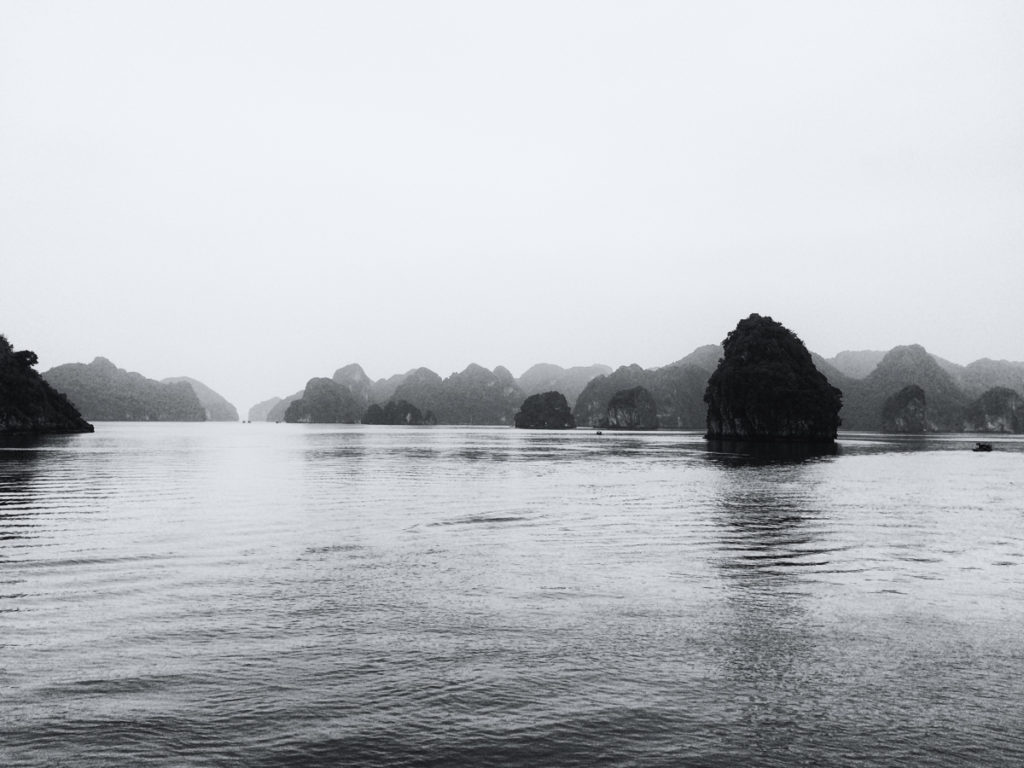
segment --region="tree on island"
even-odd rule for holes
[[[839,411],[842,405],[842,394],[816,368],[803,342],[791,331],[769,317],[753,314],[739,323],[723,342],[723,356],[708,382],[704,398],[707,405],[707,439],[767,441],[834,441],[840,424]]]

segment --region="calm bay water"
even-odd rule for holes
[[[358,765],[362,766],[1023,765],[1024,742],[1024,439],[999,437],[991,454],[972,453],[969,437],[896,438],[846,434],[834,456],[774,458],[712,449],[696,433],[560,433],[489,429],[217,424],[99,424],[95,433],[0,445],[0,766]]]

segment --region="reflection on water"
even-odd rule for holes
[[[761,446],[709,445],[696,433],[527,432],[508,429],[273,425],[100,425],[93,435],[0,448],[0,691],[4,706],[3,765],[577,765],[938,765],[1022,763],[1020,699],[1024,696],[1024,545],[1019,499],[1024,442],[1008,438],[990,455],[971,454],[969,438],[930,437],[917,442],[872,435],[844,436],[836,452],[769,454]]]
[[[834,443],[813,443],[795,442],[773,443],[740,441],[708,440],[705,445],[710,460],[729,466],[763,466],[777,464],[787,464],[819,460],[838,455],[840,446]]]

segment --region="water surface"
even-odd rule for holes
[[[913,438],[845,434],[834,454],[777,457],[706,444],[697,433],[530,432],[493,428],[409,428],[251,424],[99,424],[94,434],[45,438],[0,446],[0,764],[12,766],[345,765],[375,766],[900,765],[1021,765],[1024,757],[1024,440],[1002,437],[991,454],[972,453],[972,436]]]

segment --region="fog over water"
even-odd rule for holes
[[[757,311],[785,323],[819,354],[917,343],[961,365],[981,357],[1021,360],[1024,211],[1024,5],[1017,2],[423,3],[116,2],[0,3],[0,333],[39,354],[41,370],[101,355],[151,378],[191,375],[223,394],[241,410],[356,360],[376,379],[425,364],[443,376],[474,362],[520,374],[535,362],[663,365],[724,336],[740,318]]]

